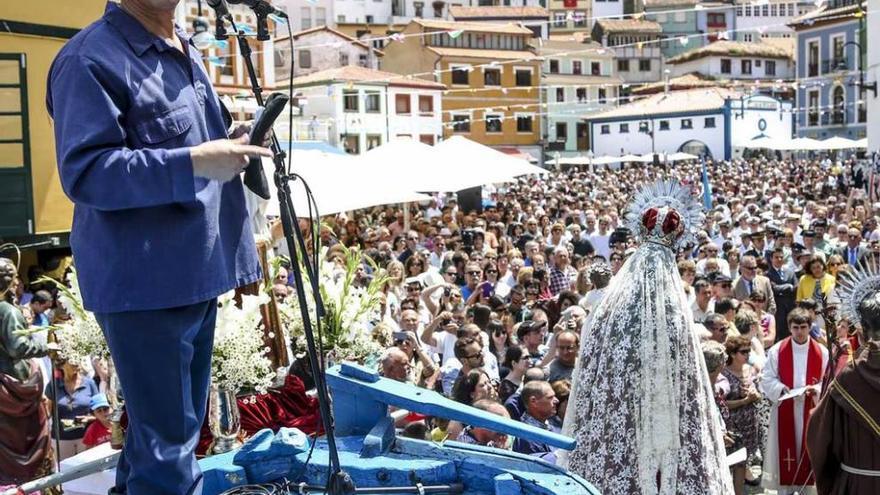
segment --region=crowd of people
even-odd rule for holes
[[[462,211],[454,197],[442,198],[411,212],[407,228],[402,209],[388,207],[332,218],[322,226],[321,236],[324,247],[339,243],[359,249],[392,277],[385,289],[386,304],[377,326],[394,332],[394,342],[381,357],[381,372],[388,377],[438,391],[459,402],[556,432],[563,423],[581,339],[581,328],[611,280],[635,248],[632,234],[624,226],[624,209],[638,185],[667,177],[700,189],[701,167],[696,163],[664,168],[643,167],[591,172],[575,169],[552,173],[547,179],[529,178],[488,192],[482,213]],[[781,394],[797,387],[782,383],[778,370],[779,344],[806,326],[809,338],[842,365],[857,344],[849,321],[836,319],[835,282],[841,274],[880,255],[880,236],[875,211],[863,188],[865,174],[854,161],[793,161],[756,159],[721,163],[709,167],[712,204],[696,243],[678,252],[679,271],[705,351],[718,404],[725,422],[725,441],[729,452],[745,449],[746,459],[732,467],[737,494],[762,483],[783,493],[792,482],[780,478],[776,457],[774,427]],[[397,425],[417,436],[502,446],[553,460],[557,454],[546,445],[506,438],[460,424],[438,420],[423,426],[402,420]],[[797,459],[806,456],[801,447],[803,416],[797,416]],[[808,388],[805,399],[819,391]]]
[[[486,188],[482,211],[463,211],[454,196],[438,196],[429,204],[411,207],[407,216],[400,207],[388,206],[325,218],[320,229],[321,242],[332,254],[334,244],[356,247],[363,256],[363,276],[387,275],[381,312],[374,322],[373,334],[391,335],[390,344],[379,359],[380,372],[386,377],[440,392],[455,401],[547,430],[561,430],[586,319],[635,247],[633,235],[625,228],[624,210],[637,186],[666,177],[700,189],[701,165],[685,163],[662,167],[643,166],[591,171],[574,168]],[[725,425],[725,441],[730,452],[745,448],[747,459],[732,467],[737,495],[779,469],[767,449],[782,395],[796,388],[778,375],[779,343],[790,336],[818,342],[834,363],[844,363],[856,344],[848,321],[836,318],[835,282],[842,272],[880,256],[879,208],[866,197],[863,174],[855,161],[757,159],[709,164],[712,205],[696,243],[678,252],[678,267],[704,349],[707,365]],[[109,439],[108,364],[97,360],[84,367],[79,363],[57,363],[55,375],[41,384],[48,407],[58,404],[62,458]],[[398,426],[414,437],[489,445],[554,460],[557,453],[549,446],[438,418],[399,417]],[[29,326],[44,326],[65,316],[51,287],[39,283],[36,267],[14,281],[4,300],[20,309]],[[31,359],[50,377],[45,338],[31,336],[26,346],[11,331],[3,328],[6,345],[0,347],[0,371],[7,373]],[[283,280],[274,289],[281,298],[293,291]],[[787,413],[782,420],[801,417]]]

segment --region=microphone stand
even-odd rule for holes
[[[317,275],[308,261],[304,239],[291,198],[290,180],[295,179],[295,175],[289,175],[285,166],[286,153],[281,149],[279,141],[273,132],[271,139],[271,148],[275,165],[274,180],[280,205],[280,217],[284,236],[291,258],[291,266],[297,298],[302,316],[310,365],[318,395],[320,413],[325,432],[328,451],[330,472],[327,490],[327,495],[344,495],[354,493],[356,489],[350,475],[341,469],[325,378],[322,368],[323,362],[318,355],[315,338],[306,300],[302,269],[303,265],[306,270],[314,298],[318,320],[324,316],[324,309],[320,294]],[[252,59],[252,51],[247,41],[244,31],[237,28],[232,15],[225,15],[226,19],[232,27],[249,77],[252,91],[259,106],[264,107],[262,92]],[[299,261],[300,254],[304,259],[301,265]],[[218,18],[218,25],[223,23]]]

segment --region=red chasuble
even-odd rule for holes
[[[793,463],[791,456],[785,454],[798,452],[795,446],[796,441],[794,416],[795,414],[794,399],[783,401],[778,408],[777,429],[778,433],[780,484],[786,486],[796,486],[811,485],[815,482],[806,447],[806,432],[810,411],[816,406],[812,397],[805,397],[802,441],[799,458]],[[782,383],[790,390],[794,388],[794,371],[792,340],[789,336],[781,345],[779,352],[779,376]],[[820,345],[810,338],[807,356],[807,370],[806,385],[812,385],[819,383],[822,379],[822,355]]]

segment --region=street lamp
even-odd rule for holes
[[[878,91],[877,81],[867,84],[864,82],[865,71],[862,66],[861,61],[862,48],[861,44],[855,41],[849,41],[843,44],[843,50],[847,45],[852,45],[858,47],[858,53],[859,87],[866,91],[870,90],[875,98],[877,97]],[[842,69],[847,69],[845,59],[839,63],[839,69],[842,64]]]

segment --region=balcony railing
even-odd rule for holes
[[[829,73],[841,71],[849,71],[849,65],[848,60],[844,57],[839,58],[835,58],[828,60],[822,62],[822,67],[823,73]]]

